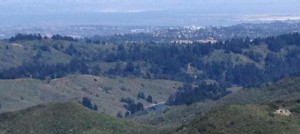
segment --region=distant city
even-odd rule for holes
[[[99,36],[110,36],[115,35],[134,34],[143,33],[151,35],[155,37],[159,37],[171,40],[174,39],[173,42],[178,43],[191,43],[191,41],[204,42],[210,41],[214,42],[217,40],[224,40],[229,39],[235,37],[247,37],[254,38],[266,36],[270,36],[288,33],[291,31],[296,32],[300,32],[300,21],[295,19],[296,20],[270,21],[261,21],[261,24],[259,21],[255,21],[255,23],[246,23],[246,22],[229,26],[199,26],[195,25],[185,26],[121,26],[99,25],[67,25],[53,26],[49,25],[41,26],[0,26],[0,38],[2,39],[9,38],[13,36],[18,33],[28,34],[37,33],[42,35],[51,37],[53,35],[58,34],[66,36],[70,36],[74,38],[81,38]],[[271,20],[271,16],[269,19],[265,18],[267,20]],[[271,28],[276,26],[276,29]]]

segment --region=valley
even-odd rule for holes
[[[78,38],[57,34],[50,37],[39,34],[17,34],[12,37],[0,41],[0,133],[10,134],[35,133],[85,133],[89,134],[100,133],[229,133],[297,133],[299,124],[297,119],[300,91],[299,85],[300,81],[300,35],[296,32],[281,34],[275,33],[271,36],[254,34],[246,38],[247,33],[242,34],[238,37],[227,36],[215,42],[187,42],[177,43],[171,41],[179,39],[179,36],[169,36],[173,33],[178,33],[177,29],[163,36],[154,36],[150,34],[142,33],[115,35],[104,37]],[[272,32],[271,27],[279,23],[263,24]],[[289,23],[281,25],[288,25],[294,28],[298,27],[297,23],[293,25]],[[226,27],[232,32],[237,26]],[[281,116],[280,111],[286,112],[288,116]],[[191,40],[196,38],[190,35]]]
[[[0,134],[300,134],[300,5],[298,0],[253,0],[249,1],[241,0],[108,0],[48,0],[44,1],[34,0],[1,0],[0,7]]]

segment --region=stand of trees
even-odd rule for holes
[[[40,35],[42,34],[25,34],[20,33],[16,34],[13,38],[12,36],[9,40],[9,42],[13,42],[25,40],[30,41],[36,40],[49,39],[45,36]],[[50,38],[53,40],[57,40],[72,41],[78,41],[78,40],[73,38],[73,37],[68,36],[64,36],[57,34],[55,35],[54,35]]]
[[[24,62],[21,66],[15,67],[13,67],[7,70],[0,71],[0,79],[9,79],[24,78],[28,77],[29,78],[41,79],[43,80],[47,78],[52,78],[52,79],[56,78],[60,78],[68,74],[78,73],[83,74],[90,74],[88,67],[85,62],[81,60],[73,59],[70,63],[66,64],[60,64],[62,63],[54,64],[46,64],[43,62]]]
[[[225,89],[220,87],[216,84],[208,84],[204,82],[202,82],[202,83],[195,87],[194,87],[190,84],[186,83],[181,87],[178,88],[176,93],[169,96],[169,97],[166,104],[171,105],[180,105],[184,104],[188,105],[196,102],[203,101],[207,99],[212,100],[216,100],[228,94],[229,92]]]
[[[92,110],[98,111],[96,110],[98,110],[98,106],[95,104],[93,104],[91,100],[87,97],[83,97],[82,100],[81,104],[86,107]]]
[[[133,99],[129,98],[123,98],[119,101],[122,102],[126,103],[125,104],[124,106],[126,110],[127,108],[128,112],[129,110],[131,114],[133,114],[141,110],[144,110],[144,105],[140,102],[136,103]]]
[[[13,38],[12,36],[9,40],[9,42],[12,42],[24,40],[31,40],[29,41],[36,40],[42,40],[42,39],[47,37],[43,37],[39,34],[23,34],[20,33],[16,34]]]

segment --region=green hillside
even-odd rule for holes
[[[68,63],[71,59],[71,56],[65,54],[51,47],[49,47],[49,49],[43,51],[41,46],[48,46],[44,44],[46,44],[50,45],[51,44],[56,44],[60,46],[66,46],[67,42],[57,42],[51,41],[53,42],[46,41],[42,40],[44,41],[38,41],[34,42],[30,41],[25,41],[12,43],[8,43],[3,41],[0,41],[0,62],[2,66],[1,65],[0,70],[12,67],[20,66],[21,65],[25,62],[31,62],[33,58],[39,55],[39,60],[43,60],[44,61],[48,64],[64,63]]]
[[[159,102],[164,101],[168,98],[169,94],[175,92],[176,88],[182,84],[179,82],[164,80],[152,80],[139,78],[119,77],[111,78],[102,76],[84,75],[70,75],[65,77],[51,80],[50,81],[33,79],[25,78],[27,79],[4,80],[0,80],[0,106],[1,104],[0,113],[5,112],[19,110],[40,104],[51,102],[58,102],[72,100],[81,101],[82,97],[87,97],[91,99],[93,103],[98,106],[98,111],[107,113],[114,116],[119,112],[125,113],[124,103],[120,102],[120,98],[127,97],[131,98],[137,102],[142,102],[146,106],[150,104],[146,101],[137,97],[139,92],[143,92],[146,96],[150,95],[153,97],[153,101]]]
[[[300,77],[293,77],[299,72],[300,60],[300,33],[293,33],[274,37],[250,39],[234,38],[230,40],[218,42],[214,44],[209,43],[175,44],[169,42],[159,43],[151,41],[147,42],[130,42],[125,37],[118,42],[110,41],[98,43],[92,40],[67,38],[56,36],[49,38],[43,38],[37,35],[18,34],[10,39],[0,41],[0,113],[11,112],[50,102],[59,104],[42,107],[36,107],[22,111],[30,115],[36,115],[49,114],[44,112],[39,113],[39,110],[45,110],[58,106],[63,102],[72,100],[77,102],[88,99],[89,108],[114,116],[117,114],[121,117],[130,115],[129,111],[134,114],[127,119],[154,126],[175,127],[182,126],[178,128],[178,132],[186,132],[184,126],[191,127],[187,132],[195,132],[192,126],[199,123],[190,122],[196,119],[200,119],[205,130],[209,130],[210,125],[204,126],[211,121],[203,119],[206,117],[215,120],[214,116],[220,115],[220,119],[227,117],[235,111],[240,112],[235,122],[243,122],[238,119],[250,116],[262,118],[262,123],[268,124],[264,120],[273,120],[268,115],[274,111],[270,105],[259,105],[263,103],[268,104],[273,102],[295,100],[300,98]],[[46,125],[47,129],[64,127],[69,128],[75,124],[63,113],[45,118],[38,123],[33,125]],[[18,123],[16,128],[20,128],[20,132],[27,127],[34,130],[23,121],[28,119],[17,112],[8,114],[11,119],[3,120],[2,129],[8,129],[14,132],[18,130],[13,128],[13,123]],[[137,112],[144,107],[157,102],[164,102],[168,105],[165,109],[151,112]],[[48,126],[47,121],[60,116],[62,121],[66,120],[66,125],[52,125]],[[80,131],[79,133],[99,132],[99,127],[92,127],[86,131]],[[222,129],[224,121],[211,122]],[[226,111],[224,116],[218,112],[218,107]],[[245,123],[251,125],[256,122],[251,120]],[[116,132],[124,128],[112,125],[117,128]],[[49,111],[61,110],[59,108],[54,108]],[[274,120],[275,125],[280,118]],[[143,39],[137,35],[136,39]],[[213,109],[217,112],[209,112]],[[42,131],[41,128],[35,131]],[[87,117],[92,116],[87,113]],[[233,127],[232,131],[237,130]]]
[[[274,101],[279,100],[288,100],[299,99],[300,97],[300,77],[287,77],[289,78],[284,78],[275,82],[276,83],[268,83],[255,88],[247,88],[239,90],[230,94],[219,100],[220,103],[227,104],[242,104],[265,103]]]
[[[212,80],[223,87],[244,86],[255,86],[265,82],[277,80],[285,76],[292,75],[299,72],[298,66],[300,65],[299,61],[300,43],[299,45],[300,34],[294,33],[275,37],[257,38],[252,40],[248,39],[236,38],[214,44],[205,43],[181,44],[147,42],[128,42],[126,36],[118,43],[112,41],[104,42],[100,44],[94,43],[83,39],[79,40],[72,39],[68,40],[64,39],[40,38],[35,35],[18,34],[9,41],[0,41],[0,62],[2,66],[0,68],[0,79],[12,79],[28,77],[38,79],[51,79],[60,78],[72,74],[77,74],[102,75],[114,77],[119,76],[127,76],[151,79],[164,79],[173,80],[190,83],[197,83],[207,80]],[[136,38],[143,40],[143,36],[137,36]]]
[[[207,101],[186,105],[174,106],[161,111],[152,112],[148,114],[133,117],[126,120],[113,118],[105,114],[91,111],[83,107],[77,103],[59,103],[47,105],[40,105],[16,112],[6,113],[0,115],[0,133],[16,134],[21,133],[86,133],[151,133],[272,133],[276,134],[287,133],[293,134],[299,133],[300,121],[299,85],[300,81],[300,77],[289,77],[270,85],[266,84],[256,88],[238,90],[216,101]],[[273,113],[280,108],[286,109],[292,112],[290,116],[285,116]],[[70,76],[74,82],[77,79],[76,83],[80,85],[80,79],[76,76]],[[50,84],[54,82],[53,80]]]
[[[161,111],[154,112],[147,115],[136,117],[135,118],[136,121],[150,124],[161,125],[165,125],[176,126],[187,123],[191,121],[198,116],[202,116],[209,112],[210,110],[230,105],[244,105],[251,104],[270,103],[275,101],[286,100],[291,100],[300,99],[300,77],[288,77],[290,78],[285,78],[276,82],[272,84],[266,84],[255,88],[251,88],[239,89],[236,90],[230,94],[216,101],[208,100],[201,102],[196,103],[189,105],[185,105],[173,106],[165,110]]]
[[[130,134],[146,132],[149,133],[154,133],[159,130],[150,127],[144,126],[128,121],[121,119],[114,118],[102,113],[98,113],[91,111],[77,103],[73,102],[68,102],[66,103],[60,103],[44,105],[40,105],[16,112],[1,114],[0,117],[0,133],[3,134],[119,134]]]
[[[266,104],[246,105],[233,105],[227,106],[223,108],[213,110],[208,113],[202,117],[198,117],[191,122],[178,128],[175,131],[178,133],[186,134],[197,133],[206,134],[204,133],[211,134],[211,133],[218,134],[240,133],[257,134],[281,134],[285,133],[292,134],[296,134],[300,133],[300,115],[299,113],[300,105],[299,101],[289,101],[287,102],[278,102]],[[291,115],[288,116],[280,114],[274,112],[280,108],[291,111]]]

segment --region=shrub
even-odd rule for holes
[[[141,99],[145,99],[145,97],[144,92],[142,92],[140,91],[137,96],[137,97]]]
[[[296,106],[296,107],[291,108],[291,112],[298,113],[300,113],[300,106]]]
[[[97,111],[98,110],[98,106],[95,104],[94,103],[93,110]]]
[[[135,103],[136,102],[132,99],[127,97],[128,98],[121,98],[121,100],[119,101],[126,103],[124,106],[126,110],[130,111],[131,114],[133,114],[141,110],[144,110],[144,106],[141,102]]]
[[[130,116],[130,112],[128,111],[126,111],[125,116],[126,117]]]
[[[153,101],[153,99],[151,95],[149,95],[146,100],[147,102],[152,103]]]
[[[94,107],[91,101],[88,97],[83,97],[82,100],[82,105],[92,110],[94,110]]]
[[[119,118],[123,118],[123,116],[122,112],[118,112],[116,116]]]

